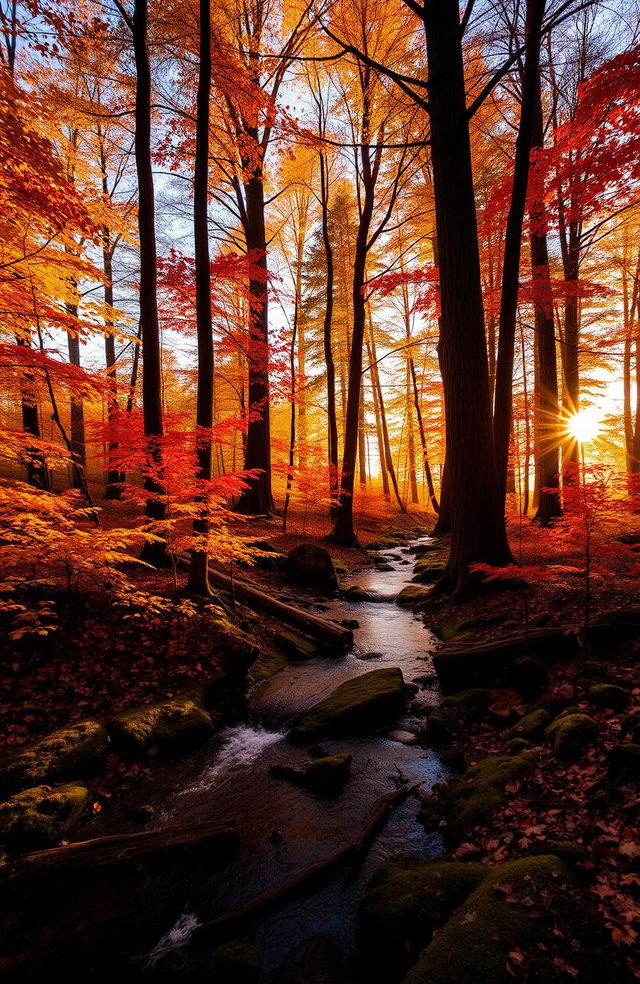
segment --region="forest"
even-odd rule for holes
[[[156,980],[251,984],[624,984],[640,977],[640,9],[632,0],[0,0],[0,977],[19,984],[49,980],[55,967],[66,981]]]

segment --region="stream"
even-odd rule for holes
[[[170,929],[147,954],[145,966],[156,979],[186,979],[198,973],[202,959],[185,946],[197,922],[220,914],[274,888],[305,867],[332,854],[357,833],[377,797],[394,789],[400,776],[427,789],[446,776],[435,752],[394,739],[389,731],[363,737],[322,742],[328,753],[349,752],[353,757],[352,776],[337,799],[322,799],[285,780],[269,776],[271,764],[297,765],[309,762],[308,751],[288,743],[285,734],[292,719],[347,679],[383,666],[400,666],[407,684],[432,672],[430,653],[435,640],[418,616],[394,603],[399,592],[411,579],[414,559],[405,546],[379,554],[392,570],[361,569],[343,582],[362,585],[373,600],[355,603],[341,598],[329,601],[322,609],[327,618],[358,620],[353,650],[344,657],[317,658],[288,666],[253,691],[249,721],[223,730],[208,746],[173,768],[171,792],[155,804],[156,820],[164,823],[235,818],[242,842],[236,860],[197,891]],[[374,870],[385,858],[404,853],[428,858],[443,852],[439,834],[428,835],[417,818],[418,802],[411,796],[393,812],[374,841],[356,877],[348,882],[340,872],[319,892],[290,902],[260,920],[244,939],[256,947],[262,959],[261,983],[270,984],[275,970],[317,938],[330,939],[348,953],[355,951],[356,907]],[[425,719],[408,713],[392,727],[401,732],[418,732]],[[439,699],[435,685],[423,681],[418,701],[433,704]]]

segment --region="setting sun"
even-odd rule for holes
[[[577,412],[570,417],[567,422],[567,432],[580,444],[588,443],[594,439],[598,434],[600,427],[600,416],[593,406]]]

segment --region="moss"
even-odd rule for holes
[[[402,713],[405,706],[404,681],[400,668],[381,668],[346,681],[310,709],[300,715],[289,734],[292,740],[300,742],[312,742],[325,737],[338,737],[348,734],[360,732],[370,726],[378,726]]]
[[[352,754],[339,754],[334,756],[325,756],[319,757],[304,767],[272,765],[270,771],[272,775],[287,779],[310,790],[318,795],[330,797],[338,795],[350,777],[352,761]]]
[[[289,658],[285,652],[275,646],[265,650],[261,651],[260,655],[249,671],[249,682],[254,685],[267,679],[286,667],[289,663]]]
[[[517,755],[530,748],[530,743],[524,738],[519,737],[517,738],[513,738],[506,742],[502,749],[506,754],[513,755]]]
[[[489,696],[486,690],[478,688],[473,688],[452,696],[444,698],[442,702],[442,708],[446,711],[458,717],[469,718],[479,718],[484,715],[489,705]]]
[[[548,687],[549,678],[547,669],[541,661],[528,657],[517,658],[507,669],[507,679],[511,686],[526,699],[532,699],[543,693]]]
[[[375,976],[387,981],[399,978],[430,939],[433,933],[482,881],[487,875],[487,869],[483,865],[448,861],[436,861],[409,867],[391,861],[384,864],[375,874],[359,907],[358,914],[359,939],[367,962],[375,972]]]
[[[64,778],[89,778],[99,770],[109,751],[109,739],[107,731],[97,720],[84,720],[58,730],[33,744],[21,748],[0,760],[0,791],[6,794],[30,787]]]
[[[431,595],[430,589],[417,585],[412,584],[405,587],[401,590],[396,599],[396,604],[402,607],[414,608],[419,606],[428,601]]]
[[[630,699],[630,695],[628,691],[621,687],[613,684],[601,683],[590,687],[587,695],[589,702],[598,707],[619,711],[623,710],[628,706]]]
[[[216,984],[257,984],[260,975],[261,965],[261,960],[256,950],[247,944],[236,942],[224,944],[215,951],[210,963],[211,979]]]
[[[14,850],[23,850],[41,848],[55,844],[74,826],[89,801],[90,795],[87,785],[76,783],[52,788],[48,786],[38,786],[18,793],[0,805],[0,839]]]
[[[598,735],[598,726],[592,718],[585,714],[576,713],[566,715],[553,721],[546,730],[545,735],[551,742],[554,754],[559,758],[567,760],[578,759],[594,741]]]
[[[538,948],[540,942],[547,948],[554,929],[559,931],[563,941],[563,959],[578,970],[576,978],[585,984],[611,978],[597,948],[602,939],[597,915],[580,890],[567,867],[556,856],[539,856],[510,862],[492,869],[424,950],[405,978],[405,984],[455,984],[510,984],[521,973],[510,961],[509,956],[513,951],[536,956],[527,979],[538,984],[558,979],[551,951],[545,964],[545,951]]]
[[[614,745],[609,751],[607,756],[609,777],[613,783],[622,782],[640,778],[640,745],[633,742]]]
[[[473,639],[473,633],[474,623],[470,620],[457,619],[440,622],[437,627],[437,633],[445,643],[458,642]]]
[[[578,864],[584,861],[587,856],[587,851],[583,846],[572,840],[568,840],[546,839],[531,846],[530,853],[540,855],[553,855],[559,858],[570,868],[574,868]]]
[[[357,585],[352,585],[344,590],[342,593],[345,599],[352,602],[364,602],[370,600],[370,596],[364,587]]]
[[[551,722],[551,716],[545,709],[540,708],[527,714],[518,721],[509,731],[509,735],[514,738],[520,737],[531,741],[542,737],[546,729]]]
[[[487,819],[491,812],[503,802],[506,785],[515,780],[532,767],[537,757],[535,751],[526,751],[517,755],[493,756],[481,760],[466,771],[461,778],[450,784],[445,793],[447,813],[447,840],[452,843],[459,843],[473,828]]]
[[[446,564],[441,563],[426,562],[422,560],[414,567],[414,574],[411,581],[420,584],[433,584],[441,578],[444,572]]]
[[[107,724],[116,748],[123,753],[137,755],[146,753],[153,748],[157,748],[165,754],[202,744],[215,732],[209,713],[195,701],[187,697],[175,697],[161,702],[132,708],[119,713],[110,718]]]
[[[317,641],[291,629],[287,629],[280,632],[276,635],[275,640],[276,647],[285,652],[291,659],[298,660],[306,660],[320,655],[323,651],[323,647]]]

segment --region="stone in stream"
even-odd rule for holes
[[[317,758],[310,763],[300,767],[274,764],[270,768],[270,772],[273,776],[286,779],[309,790],[322,796],[332,797],[338,795],[350,777],[352,761],[352,756],[348,754],[336,755]]]
[[[356,619],[344,618],[346,619],[342,619],[340,624],[344,627],[350,629],[356,629],[360,627],[360,622]]]
[[[338,581],[332,558],[328,550],[315,544],[305,543],[294,547],[288,554],[282,566],[283,572],[288,581],[300,586],[314,588],[323,592],[330,593],[338,589]]]
[[[390,740],[408,746],[414,745],[418,743],[418,739],[416,735],[410,732],[401,730],[392,730],[387,733],[386,737]]]
[[[99,770],[109,751],[109,736],[104,726],[97,721],[88,719],[78,722],[56,731],[32,744],[23,746],[0,759],[0,792],[8,794],[27,788],[65,778],[90,778]]]
[[[430,598],[431,594],[431,590],[422,586],[411,584],[403,588],[396,599],[396,604],[401,607],[416,608],[427,602]]]
[[[357,585],[351,585],[342,592],[343,597],[347,600],[353,602],[363,602],[371,600],[371,597],[364,587]]]
[[[301,743],[311,742],[328,737],[340,737],[377,728],[403,713],[405,706],[404,679],[400,668],[393,667],[374,670],[344,682],[327,696],[298,717],[289,733],[290,740]]]
[[[280,631],[275,637],[275,641],[276,647],[286,653],[289,658],[303,661],[319,655],[324,651],[322,645],[315,640],[309,637],[291,629]]]
[[[47,847],[57,843],[78,821],[90,798],[89,788],[84,784],[74,783],[52,788],[48,786],[38,786],[16,794],[0,805],[0,840],[13,850],[29,850]]]
[[[378,660],[384,657],[384,653],[377,651],[371,651],[357,655],[356,659],[357,658],[362,661]]]
[[[215,732],[211,717],[204,707],[189,696],[178,696],[154,704],[135,707],[121,712],[109,718],[107,724],[117,751],[131,755],[142,755],[157,747],[162,753],[173,753],[202,744]]]

